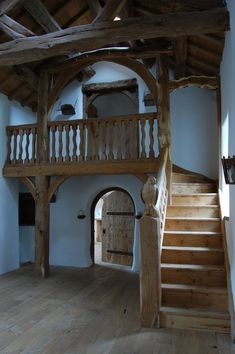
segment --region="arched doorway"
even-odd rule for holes
[[[91,207],[91,257],[94,263],[110,263],[128,266],[132,266],[133,258],[134,231],[135,227],[135,207],[132,199],[128,192],[120,188],[109,188],[98,194],[94,200]]]

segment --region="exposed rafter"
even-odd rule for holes
[[[11,10],[17,5],[23,2],[23,0],[2,0],[0,3],[0,17],[3,14],[5,14]]]
[[[86,0],[91,12],[93,17],[95,18],[99,13],[102,9],[102,5],[101,7],[99,0]]]
[[[9,15],[3,15],[1,16],[0,17],[0,27],[9,37],[14,39],[27,37],[36,35],[31,31],[8,16]]]
[[[174,49],[175,51],[175,79],[178,79],[184,77],[186,74],[186,70],[187,50],[187,37],[185,36],[184,36],[177,38],[175,41]]]
[[[141,38],[145,39],[174,36],[190,35],[206,33],[223,32],[229,29],[229,16],[226,8],[220,8],[207,11],[184,13],[179,13],[160,15],[147,18],[137,18],[114,22],[104,22],[93,25],[89,25],[70,28],[42,36],[21,39],[6,43],[0,45],[0,65],[12,65],[45,59],[53,56],[70,54],[74,53],[74,48],[79,48],[80,51],[91,50],[105,46],[109,44]]]
[[[112,21],[116,15],[118,15],[124,6],[126,4],[127,0],[108,0],[105,5],[103,9],[98,14],[94,20],[93,23],[97,23],[107,21]]]
[[[60,26],[51,15],[46,8],[41,2],[40,0],[25,0],[23,4],[25,9],[30,13],[30,14],[38,23],[45,31],[47,33],[54,32],[62,29],[61,28]]]

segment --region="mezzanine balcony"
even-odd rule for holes
[[[60,176],[100,174],[141,174],[152,173],[156,171],[158,164],[157,113],[149,113],[115,117],[86,119],[82,120],[58,121],[48,122],[48,136],[46,142],[48,154],[47,162],[44,164],[39,163],[37,151],[37,136],[38,124],[14,126],[7,126],[7,158],[3,170],[4,177],[17,177],[43,175],[47,176],[51,176],[55,175]]]

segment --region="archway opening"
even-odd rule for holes
[[[98,194],[94,200],[91,207],[91,257],[94,264],[113,264],[131,267],[133,262],[134,231],[135,229],[135,207],[132,199],[128,192],[120,188],[109,188]]]

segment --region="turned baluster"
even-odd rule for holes
[[[63,129],[63,125],[58,125],[59,139],[59,151],[58,162],[63,162],[63,158],[62,154],[63,148],[63,142],[62,135]]]
[[[108,121],[109,129],[109,152],[108,157],[111,161],[112,160],[114,159],[113,146],[113,121],[109,122]]]
[[[106,150],[106,123],[104,120],[102,123],[102,160],[106,160],[107,159]]]
[[[23,152],[23,137],[24,133],[23,129],[19,129],[19,151],[18,158],[18,162],[21,163],[23,162],[22,158]]]
[[[13,145],[13,163],[15,164],[17,161],[17,139],[18,131],[19,130],[15,129],[13,131],[14,140]]]
[[[79,161],[84,161],[85,156],[84,155],[84,125],[83,123],[79,123],[80,135],[79,153]]]
[[[130,123],[128,118],[125,122],[125,138],[126,136],[125,143],[125,159],[130,159]]]
[[[11,163],[11,152],[12,152],[11,148],[11,144],[12,130],[9,128],[7,128],[7,158],[6,162],[9,163]]]
[[[117,122],[117,141],[118,139],[117,144],[118,148],[117,155],[117,159],[121,160],[122,158],[122,121],[120,118]]]
[[[30,137],[30,131],[31,131],[28,127],[25,131],[26,135],[26,141],[25,152],[25,156],[24,163],[29,163],[29,150],[30,140],[29,135]]]
[[[140,120],[141,126],[141,150],[142,148],[141,154],[141,158],[144,159],[146,158],[146,154],[145,139],[146,141],[145,136],[146,138],[145,129],[145,125],[146,121],[143,119]]]
[[[95,145],[94,143],[95,149],[94,158],[95,160],[99,160],[99,122],[95,121],[94,120],[94,124],[95,128],[94,131],[94,135]]]
[[[73,124],[72,128],[73,132],[73,150],[72,161],[77,161],[77,124]]]
[[[68,162],[70,161],[69,150],[69,137],[70,127],[67,123],[67,125],[65,125],[66,139],[66,150],[65,161]]]
[[[55,140],[56,126],[54,125],[52,126],[51,127],[51,161],[52,163],[56,162],[56,153],[55,144],[56,146]]]
[[[92,120],[87,120],[85,123],[85,125],[87,133],[87,153],[86,160],[88,160],[88,161],[93,159],[93,128],[93,124]]]
[[[154,158],[154,130],[154,121],[151,117],[149,120],[149,136],[150,140],[149,153],[149,158]]]
[[[30,162],[33,163],[35,162],[35,155],[36,139],[36,128],[32,128],[31,130],[32,138],[32,154]]]
[[[136,160],[138,159],[138,119],[135,118],[133,122],[133,159]]]

